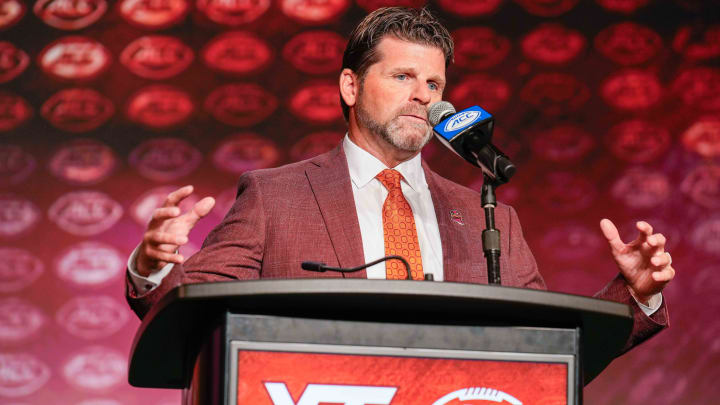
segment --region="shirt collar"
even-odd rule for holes
[[[361,189],[371,181],[383,170],[388,168],[383,163],[371,154],[358,146],[350,140],[347,133],[342,143],[347,160],[351,179],[357,188]],[[405,181],[414,191],[418,191],[427,185],[422,167],[420,154],[419,153],[411,159],[401,163],[393,168],[401,173]]]

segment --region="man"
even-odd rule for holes
[[[390,254],[401,254],[411,262],[413,279],[432,272],[436,281],[487,283],[487,271],[480,244],[484,220],[479,194],[432,173],[418,155],[433,133],[427,119],[427,107],[442,99],[446,68],[452,60],[453,44],[448,32],[428,11],[386,7],[367,16],[352,33],[345,54],[339,80],[342,105],[349,126],[346,138],[337,149],[312,159],[277,168],[245,173],[240,180],[237,200],[224,219],[208,236],[201,250],[187,261],[176,251],[196,222],[211,210],[215,200],[208,197],[198,202],[188,213],[181,213],[177,204],[193,192],[190,185],[171,193],[164,205],[156,210],[141,244],[129,261],[128,301],[141,318],[164,293],[180,283],[264,278],[341,277],[336,274],[316,274],[300,270],[302,260],[314,260],[345,267],[355,266]],[[667,315],[660,292],[674,276],[669,254],[664,252],[665,238],[645,222],[638,222],[639,237],[627,245],[620,240],[616,227],[607,219],[600,224],[621,273],[596,296],[633,305],[635,325],[626,349],[652,335],[667,323]],[[519,221],[512,207],[500,204],[496,211],[496,225],[501,231],[501,264],[503,285],[542,289],[546,287],[521,232]],[[393,261],[344,277],[405,278],[405,269]],[[452,221],[451,213],[462,215],[464,221]]]

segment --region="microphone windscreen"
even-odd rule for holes
[[[428,119],[432,126],[436,126],[440,122],[446,117],[456,113],[454,106],[450,103],[446,101],[440,101],[431,105],[428,111]]]

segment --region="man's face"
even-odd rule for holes
[[[445,57],[440,48],[410,42],[387,36],[377,46],[379,61],[369,67],[359,89],[355,111],[359,125],[366,128],[372,134],[380,137],[394,147],[406,152],[418,152],[432,137],[432,128],[427,119],[427,112],[429,105],[441,100],[445,82]]]

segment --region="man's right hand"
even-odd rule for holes
[[[161,269],[169,263],[181,264],[184,260],[183,256],[177,253],[178,248],[188,242],[188,235],[199,219],[207,215],[215,205],[215,200],[211,197],[206,197],[199,201],[187,213],[182,213],[179,207],[180,202],[192,194],[193,186],[189,184],[170,193],[161,207],[155,209],[139,248],[135,264],[138,274],[145,277]]]

